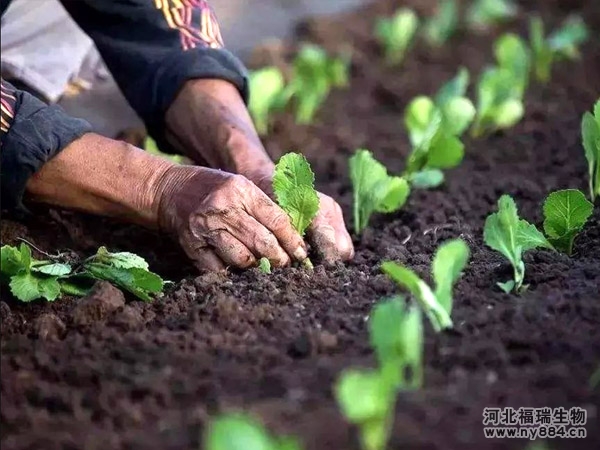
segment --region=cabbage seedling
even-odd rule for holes
[[[460,137],[472,122],[475,116],[476,112],[474,105],[466,95],[470,77],[468,70],[462,66],[454,78],[450,80],[441,87],[434,99],[434,103],[440,110],[442,114],[444,128],[451,134]]]
[[[399,210],[405,203],[410,192],[410,188],[405,178],[388,175],[386,167],[376,160],[368,150],[361,149],[349,160],[350,173],[353,189],[353,213],[355,233],[359,234],[367,227],[370,217],[374,212],[389,213]]]
[[[265,274],[271,274],[271,264],[268,258],[264,257],[262,257],[259,261],[259,266],[258,266],[260,271]]]
[[[451,316],[453,299],[452,298],[452,290],[454,285],[460,277],[462,272],[468,261],[470,252],[467,244],[462,239],[455,239],[442,244],[437,250],[432,263],[432,273],[435,284],[435,291],[412,270],[394,262],[386,262],[382,263],[382,269],[391,279],[410,292],[419,303],[428,317],[433,327],[437,332],[453,326]]]
[[[415,12],[406,8],[402,8],[397,11],[393,17],[378,19],[375,26],[375,35],[384,49],[386,62],[390,65],[398,65],[402,63],[409,48],[416,34],[419,24],[419,20]]]
[[[553,33],[550,37],[546,38],[544,30],[544,25],[540,17],[535,17],[530,21],[529,32],[535,78],[542,83],[546,83],[550,80],[552,64],[556,59],[562,56],[572,58],[579,56],[578,46],[584,42],[588,36],[588,31],[586,25],[580,17],[573,16],[565,22],[562,28]]]
[[[306,230],[317,214],[319,209],[319,199],[318,194],[314,187],[314,175],[308,162],[303,155],[296,153],[289,153],[281,157],[275,168],[272,184],[274,193],[278,204],[288,215],[292,225],[300,235],[304,235]],[[308,258],[302,263],[308,267],[312,267],[312,264]]]
[[[424,26],[424,34],[429,43],[436,46],[441,46],[455,33],[458,25],[459,16],[458,11],[458,6],[456,0],[440,0],[438,7],[437,14],[428,20]]]
[[[274,110],[284,106],[282,100],[282,96],[285,85],[285,81],[283,75],[279,69],[275,67],[266,67],[255,71],[251,71],[249,75],[249,91],[250,95],[249,106],[249,110],[252,116],[257,132],[261,135],[267,135],[270,117]]]
[[[593,211],[593,204],[587,200],[581,191],[573,189],[568,189],[551,193],[544,202],[543,208],[544,220],[543,227],[550,243],[558,250],[566,253],[570,256],[572,253],[574,240],[576,236],[583,228]]]
[[[267,431],[264,426],[248,415],[237,413],[233,413],[220,416],[212,420],[204,434],[203,441],[203,450],[301,450],[302,446],[297,439],[287,436],[274,436]]]
[[[496,284],[506,293],[513,291],[520,292],[524,289],[523,283],[525,275],[525,267],[522,256],[526,251],[538,248],[554,249],[552,245],[540,231],[532,224],[523,219],[519,218],[516,204],[510,195],[503,195],[498,202],[498,212],[489,215],[485,221],[484,230],[484,241],[486,245],[505,256],[512,265],[514,274],[513,280]]]
[[[582,139],[589,170],[589,190],[591,202],[595,201],[596,196],[600,196],[600,98],[596,103],[594,109],[594,114],[587,112],[584,115],[582,121]]]
[[[315,45],[304,44],[294,60],[292,80],[284,90],[280,102],[285,103],[293,98],[295,102],[295,114],[296,122],[300,124],[308,124],[312,122],[316,113],[327,97],[332,87],[345,87],[348,83],[350,58],[346,56],[335,58],[329,57],[323,48]]]
[[[475,0],[468,9],[467,14],[467,23],[473,28],[482,29],[486,29],[497,24],[504,22],[516,16],[518,12],[518,8],[512,0]]]

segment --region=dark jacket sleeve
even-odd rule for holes
[[[1,119],[0,152],[1,205],[3,209],[23,209],[22,199],[28,179],[46,162],[70,143],[87,132],[91,131],[91,127],[86,121],[68,116],[59,106],[53,105],[49,106],[28,93],[16,89],[8,82],[1,80]]]
[[[245,67],[238,59],[225,49],[214,13],[205,0],[62,0],[63,4],[82,29],[93,39],[109,69],[129,102],[145,122],[151,134],[161,142],[165,113],[183,84],[188,80],[196,78],[213,78],[227,80],[237,86],[243,97],[247,99],[247,76]]]

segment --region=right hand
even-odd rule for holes
[[[268,258],[274,267],[288,266],[292,260],[302,261],[307,257],[306,246],[302,238],[292,226],[286,213],[278,206],[259,188],[243,176],[201,167],[183,166],[173,166],[165,173],[161,185],[158,218],[161,229],[175,235],[184,251],[199,269],[210,270],[223,270],[230,266],[241,268],[247,268],[255,265],[262,256]]]

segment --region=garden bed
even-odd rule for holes
[[[428,328],[425,349],[425,389],[400,395],[390,449],[523,449],[527,442],[516,440],[485,440],[482,430],[483,407],[585,407],[588,411],[587,440],[551,441],[552,448],[597,448],[600,444],[600,390],[592,391],[587,381],[600,362],[600,211],[598,207],[576,242],[574,256],[535,250],[526,255],[528,291],[519,296],[502,293],[494,283],[510,278],[511,268],[501,256],[482,244],[483,222],[503,193],[511,194],[519,205],[521,216],[539,225],[542,201],[550,191],[567,188],[587,189],[587,168],[581,144],[580,120],[600,94],[600,6],[593,1],[523,1],[525,11],[538,11],[549,26],[557,26],[570,11],[579,11],[596,34],[583,49],[583,61],[558,63],[550,85],[532,85],[526,96],[526,118],[513,129],[479,140],[466,139],[467,157],[459,167],[448,172],[446,185],[434,191],[415,191],[400,213],[376,217],[361,237],[355,238],[356,256],[353,262],[329,268],[275,270],[271,276],[255,270],[238,273],[197,275],[171,241],[139,228],[67,212],[41,210],[23,223],[2,220],[2,244],[13,243],[21,236],[48,252],[71,251],[86,255],[101,245],[135,252],[148,259],[153,270],[172,280],[182,280],[150,305],[129,298],[124,308],[114,290],[100,291],[101,311],[81,308],[81,300],[68,298],[54,303],[17,304],[3,288],[1,305],[2,449],[198,449],[203,425],[210,416],[223,410],[244,409],[258,415],[273,430],[297,435],[309,450],[358,449],[354,430],[345,423],[332,396],[332,385],[343,367],[373,365],[365,319],[376,300],[399,291],[379,270],[381,260],[397,260],[426,276],[435,247],[448,238],[463,237],[471,246],[472,258],[455,291],[454,330],[437,336]],[[354,50],[351,86],[332,93],[313,126],[297,127],[290,117],[279,117],[265,147],[276,158],[288,151],[301,151],[308,157],[316,174],[318,188],[339,200],[349,220],[352,197],[346,162],[356,148],[369,148],[392,172],[399,172],[410,147],[401,119],[405,106],[415,95],[432,94],[464,64],[475,75],[492,60],[491,46],[496,34],[462,34],[438,51],[421,44],[410,53],[401,70],[385,68],[371,32],[375,16],[393,11],[402,2],[426,14],[432,2],[387,0],[341,18],[312,20],[300,29],[301,36],[334,51],[349,43]],[[526,34],[527,15],[507,28]]]

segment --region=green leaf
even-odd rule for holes
[[[444,132],[440,132],[436,136],[429,151],[427,160],[424,166],[425,168],[434,169],[446,169],[456,167],[463,160],[464,154],[464,146],[458,138]]]
[[[374,308],[369,322],[370,338],[371,345],[375,350],[381,367],[387,366],[391,368],[393,372],[392,383],[398,388],[417,388],[421,386],[422,378],[423,330],[420,309],[406,306],[402,297],[397,297],[378,303]],[[413,376],[409,379],[404,379],[408,368]]]
[[[60,280],[60,286],[61,292],[67,295],[80,296],[84,296],[88,294],[91,290],[91,286],[87,286],[81,285],[83,280],[77,280],[80,282],[75,282],[72,278],[65,280]]]
[[[281,107],[281,97],[285,84],[283,75],[277,67],[266,67],[255,71],[251,71],[249,75],[249,110],[254,120],[257,131],[261,135],[267,134],[268,130],[270,115],[276,107]]]
[[[458,6],[456,0],[442,0],[439,2],[437,14],[427,21],[424,29],[425,35],[430,44],[438,46],[444,44],[455,32],[458,25],[459,15]]]
[[[455,136],[461,136],[464,132],[471,124],[476,114],[476,110],[471,100],[465,97],[457,97],[447,102],[441,109],[444,120],[444,127],[447,131],[449,133]]]
[[[376,23],[375,30],[375,35],[384,48],[387,63],[391,65],[398,65],[404,60],[406,53],[412,42],[419,25],[419,20],[416,14],[412,10],[405,8],[400,8],[392,18],[379,18]]]
[[[24,243],[21,243],[19,248],[20,254],[20,258],[21,264],[26,271],[30,271],[32,264],[32,253],[30,247]]]
[[[535,17],[530,20],[529,31],[530,42],[533,58],[534,71],[537,80],[544,83],[549,81],[551,73],[551,68],[554,56],[553,51],[545,37],[544,26],[543,22],[540,17]]]
[[[554,250],[554,248],[550,242],[546,238],[542,232],[541,232],[532,224],[523,219],[520,219],[517,235],[517,239],[518,245],[520,245],[523,253],[529,250],[537,248],[545,248],[549,250]]]
[[[413,187],[421,189],[428,189],[435,188],[443,184],[445,178],[443,172],[437,169],[430,169],[412,173],[408,177],[408,181]]]
[[[354,199],[353,203],[354,213],[354,228],[358,235],[368,224],[371,215],[375,212],[389,213],[399,210],[405,203],[410,192],[410,187],[404,178],[389,176],[385,167],[375,159],[368,150],[361,149],[349,160],[350,176],[352,182]]]
[[[522,96],[528,83],[530,67],[530,55],[526,44],[517,34],[507,33],[499,38],[494,44],[494,52],[499,66],[504,69],[508,70],[512,73],[514,82],[517,83],[520,95]]]
[[[469,83],[469,73],[467,69],[462,66],[455,77],[443,85],[435,96],[435,103],[438,107],[442,107],[452,100],[456,98],[464,97],[466,93]]]
[[[42,297],[49,301],[53,301],[57,299],[60,295],[61,291],[61,286],[55,277],[49,277],[40,279],[38,285],[40,293]]]
[[[589,30],[581,17],[575,15],[568,18],[560,29],[551,34],[548,39],[548,44],[552,51],[558,55],[561,56],[573,59],[579,57],[579,52],[577,47],[584,43],[589,38]]]
[[[95,278],[108,281],[123,289],[128,291],[144,301],[151,301],[152,297],[149,295],[161,292],[165,283],[158,275],[139,268],[131,268],[125,269],[99,263],[89,263],[85,265],[86,271]]]
[[[514,280],[510,280],[506,282],[498,282],[496,283],[499,288],[504,292],[508,294],[510,294],[515,287],[515,282]]]
[[[319,198],[314,186],[314,175],[306,158],[302,155],[295,153],[288,153],[282,157],[276,166],[273,178],[273,188],[278,204],[288,215],[294,228],[302,235],[303,235],[319,210]]]
[[[468,245],[462,239],[453,239],[441,245],[437,250],[432,263],[432,272],[433,278],[436,284],[435,295],[437,300],[450,316],[452,312],[452,290],[454,285],[459,278],[468,261],[470,253]]]
[[[467,12],[467,21],[471,27],[485,29],[489,27],[505,21],[516,16],[518,12],[518,8],[512,0],[475,0],[470,6]]]
[[[588,162],[589,188],[591,201],[594,202],[596,197],[600,195],[600,98],[596,104],[594,110],[594,115],[588,112],[585,113],[582,120],[582,139],[586,158]]]
[[[516,99],[510,99],[498,105],[494,112],[495,127],[498,129],[507,129],[516,125],[524,116],[524,110],[523,101]]]
[[[343,414],[351,423],[359,424],[376,419],[383,420],[389,413],[390,405],[390,401],[393,401],[393,389],[384,382],[379,372],[371,370],[347,370],[342,373],[335,387],[335,395]]]
[[[21,252],[15,247],[6,245],[1,247],[0,252],[0,268],[3,276],[8,277],[15,275],[22,270],[27,270],[28,268],[22,263],[21,258]]]
[[[406,109],[404,118],[406,127],[409,133],[409,137],[413,147],[417,147],[421,145],[428,135],[431,134],[430,129],[435,119],[436,107],[434,103],[429,97],[423,96],[419,96],[412,100],[409,104]],[[437,130],[437,127],[433,132],[434,134]],[[439,128],[439,122],[437,126]]]
[[[547,198],[543,206],[544,220],[544,230],[550,241],[557,249],[571,255],[574,238],[583,228],[588,219],[593,212],[593,204],[587,200],[581,191],[573,189],[568,189],[551,193]]]
[[[381,267],[382,271],[398,284],[408,290],[419,303],[427,315],[434,329],[438,332],[442,330],[454,326],[450,317],[447,311],[440,303],[431,289],[415,272],[408,268],[393,262],[383,262]]]
[[[208,450],[279,450],[275,441],[264,428],[263,426],[247,415],[239,414],[228,414],[214,419],[209,425],[205,433],[203,449]]]
[[[69,264],[61,263],[53,263],[34,267],[33,266],[32,271],[33,271],[45,274],[51,276],[60,277],[65,276],[70,274],[72,270],[71,266]]]
[[[42,293],[39,284],[39,279],[30,273],[25,271],[23,271],[16,275],[12,276],[9,285],[12,294],[18,299],[23,302],[30,302],[42,297]]]
[[[259,269],[262,273],[267,274],[271,274],[271,264],[268,258],[264,257],[262,257],[259,261]]]
[[[117,268],[127,269],[132,268],[137,268],[146,270],[150,269],[148,263],[141,257],[135,254],[128,252],[118,252],[114,253],[110,252],[104,247],[100,247],[96,255],[95,261],[101,263],[110,265]]]

